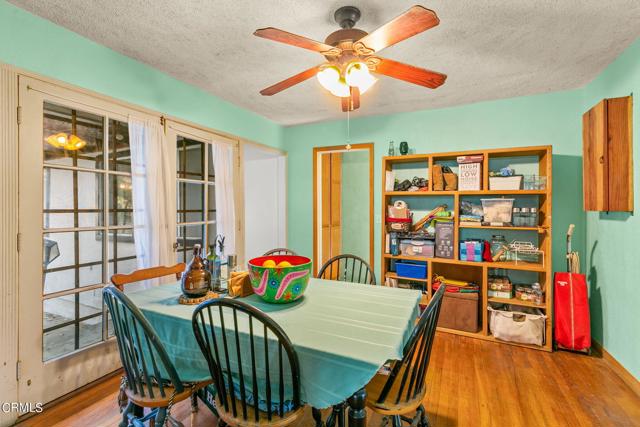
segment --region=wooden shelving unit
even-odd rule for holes
[[[450,208],[454,211],[454,259],[399,255],[394,256],[385,252],[387,231],[385,221],[382,221],[382,277],[422,283],[426,283],[427,292],[423,297],[424,303],[432,296],[431,279],[434,273],[461,280],[472,280],[480,286],[480,298],[479,315],[481,322],[481,329],[476,332],[466,332],[453,329],[437,328],[443,332],[457,334],[502,343],[548,351],[552,351],[553,297],[552,274],[552,230],[551,225],[552,203],[552,146],[536,146],[509,149],[481,150],[386,157],[382,158],[382,218],[386,217],[387,206],[397,199],[405,200],[411,208],[411,199],[444,196],[451,198]],[[485,230],[495,234],[496,230],[512,231],[524,233],[544,251],[544,259],[543,263],[511,262],[473,262],[459,260],[459,244],[463,230]],[[466,197],[480,197],[510,196],[517,200],[520,195],[536,199],[539,215],[538,227],[496,227],[459,225],[460,202]],[[509,343],[495,339],[489,331],[487,306],[491,303],[540,308],[546,315],[545,345],[540,346]],[[483,154],[482,177],[482,191],[433,191],[432,166],[437,163],[454,161],[458,156]],[[497,160],[504,160],[523,158],[535,159],[538,166],[536,174],[547,177],[546,190],[489,190],[490,161]],[[538,281],[545,292],[545,304],[537,304],[514,299],[488,298],[488,277],[490,269],[499,269],[530,272],[537,275]],[[394,166],[406,166],[406,164],[414,164],[423,166],[429,180],[427,191],[383,191],[386,187],[386,171],[394,170]],[[389,271],[390,260],[419,260],[427,263],[427,278],[422,280],[400,277],[394,272]],[[489,233],[486,240],[491,240]]]

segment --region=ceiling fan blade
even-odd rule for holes
[[[373,72],[384,75],[405,81],[411,83],[434,89],[442,85],[448,77],[444,74],[402,63],[384,58],[379,58],[380,61]]]
[[[336,47],[301,36],[268,26],[267,28],[259,29],[254,32],[254,35],[267,39],[294,46],[325,54],[331,56],[338,56],[342,50]]]
[[[438,25],[440,21],[435,12],[418,5],[415,5],[401,15],[354,43],[354,50],[358,53],[362,55],[372,54]]]
[[[291,77],[275,84],[260,91],[263,96],[270,96],[280,92],[290,87],[300,83],[316,75],[319,66],[315,66]]]

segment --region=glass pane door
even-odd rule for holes
[[[100,101],[89,99],[74,100],[76,94],[39,82],[20,82],[20,102],[23,109],[23,120],[20,126],[20,198],[20,332],[19,357],[22,364],[19,385],[20,399],[48,402],[118,368],[119,360],[102,297],[102,290],[113,273],[132,271],[136,265],[133,237],[130,153],[126,115],[112,113],[110,109],[92,105]],[[43,90],[31,90],[40,84]]]

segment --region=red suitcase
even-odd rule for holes
[[[590,353],[591,343],[590,318],[587,283],[585,275],[579,273],[580,263],[578,253],[571,251],[571,239],[575,226],[571,224],[567,233],[567,272],[556,272],[554,279],[554,316],[555,320],[554,331],[554,343],[557,348]]]
[[[554,308],[555,324],[554,331],[556,347],[563,349],[578,351],[589,352],[591,345],[590,320],[588,294],[585,275],[581,274],[565,272],[556,272],[554,280]]]

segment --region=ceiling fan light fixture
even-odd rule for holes
[[[352,62],[347,66],[345,76],[346,83],[350,86],[359,88],[360,94],[364,94],[368,89],[374,85],[377,80],[376,78],[372,76],[367,65],[363,62],[358,61],[356,62]]]
[[[337,97],[346,97],[350,96],[349,86],[341,75],[340,71],[337,66],[329,65],[320,70],[317,74],[317,78],[321,85]]]

